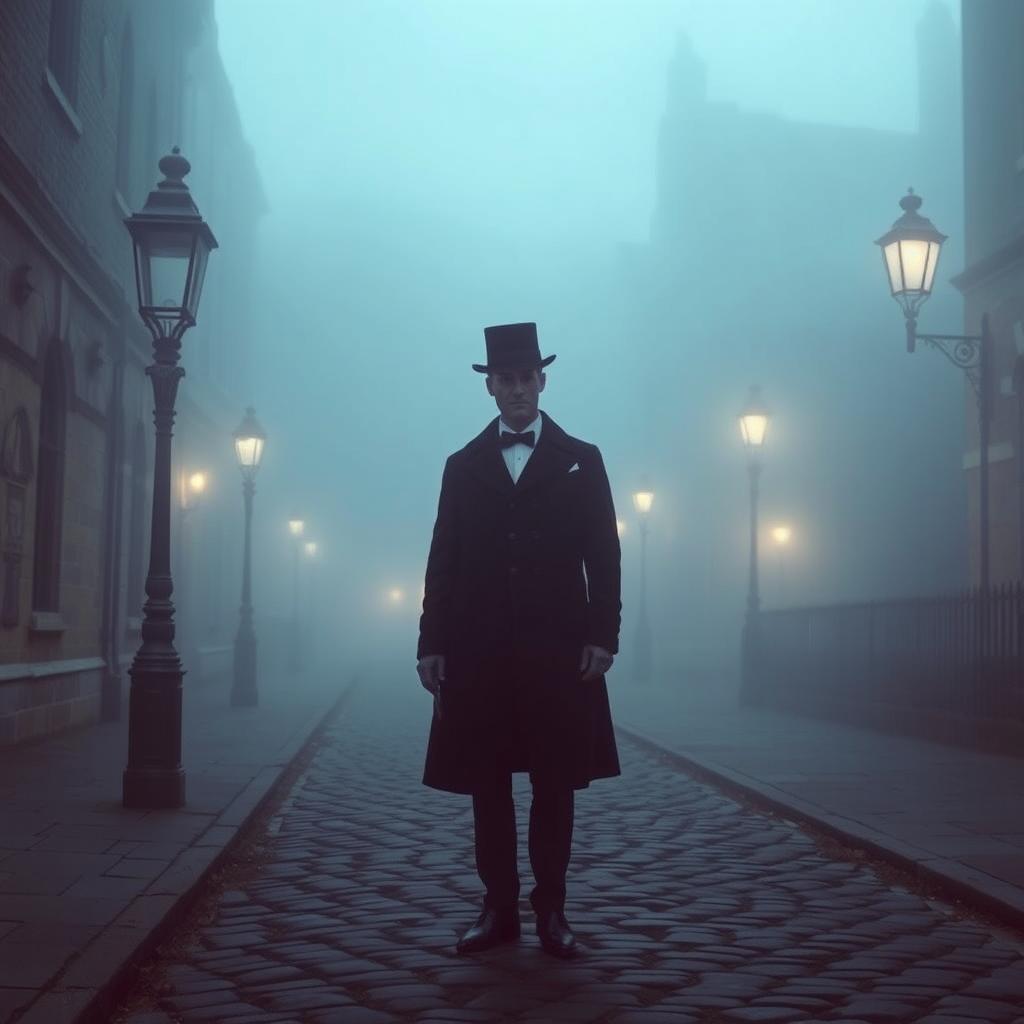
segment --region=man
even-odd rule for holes
[[[456,945],[460,954],[479,951],[519,937],[516,825],[510,773],[528,770],[533,787],[528,850],[536,884],[530,896],[542,949],[558,957],[573,957],[578,947],[564,913],[566,872],[570,856],[575,791],[595,779],[620,774],[604,678],[617,652],[620,621],[620,551],[612,497],[601,455],[595,446],[568,436],[538,405],[554,355],[541,358],[534,322],[486,327],[487,365],[472,365],[482,374],[501,415],[446,462],[426,572],[417,669],[422,684],[435,698],[423,782],[430,787],[473,795],[476,865],[485,889],[484,910]]]

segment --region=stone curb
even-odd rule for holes
[[[940,888],[946,893],[1018,931],[1024,931],[1024,891],[978,870],[897,839],[855,820],[847,818],[750,776],[691,754],[678,751],[636,729],[617,724],[617,730],[647,749],[669,758],[694,777],[757,802],[786,817],[807,825],[851,847],[862,850]]]
[[[132,970],[146,958],[189,911],[208,877],[230,854],[245,823],[274,797],[278,782],[297,757],[321,735],[329,720],[341,709],[359,683],[354,679],[325,710],[314,712],[275,763],[264,767],[215,819],[214,823],[69,963],[55,985],[39,997],[16,1020],[18,1024],[107,1024]]]

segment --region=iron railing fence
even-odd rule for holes
[[[856,705],[890,706],[990,719],[1009,719],[1024,725],[1024,582],[991,587],[986,595],[977,589],[956,595],[761,611],[748,641],[751,671],[747,693],[751,699],[794,703],[806,698]]]

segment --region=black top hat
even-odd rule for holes
[[[520,323],[489,326],[484,329],[488,361],[486,365],[472,364],[474,370],[481,373],[492,373],[507,370],[534,367],[541,368],[551,363],[556,358],[554,354],[542,359],[540,354],[537,336],[536,322]]]

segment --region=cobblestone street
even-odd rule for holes
[[[456,957],[453,942],[478,913],[480,889],[473,865],[469,798],[434,792],[419,785],[430,704],[410,671],[407,681],[367,679],[327,732],[324,741],[273,819],[263,869],[223,892],[214,918],[155,969],[148,1000],[137,994],[118,1019],[133,1024],[200,1021],[385,1023],[390,1022],[598,1021],[607,1024],[768,1021],[917,1022],[972,1024],[1024,1021],[1024,940],[1007,932],[957,915],[946,905],[892,885],[855,861],[832,858],[798,828],[747,807],[682,774],[664,759],[620,738],[623,778],[598,782],[579,794],[567,913],[585,952],[573,962],[551,960],[538,946],[525,897],[522,940],[473,958]],[[517,805],[523,834],[530,785],[517,777]],[[526,892],[531,880],[521,833],[520,866]]]

